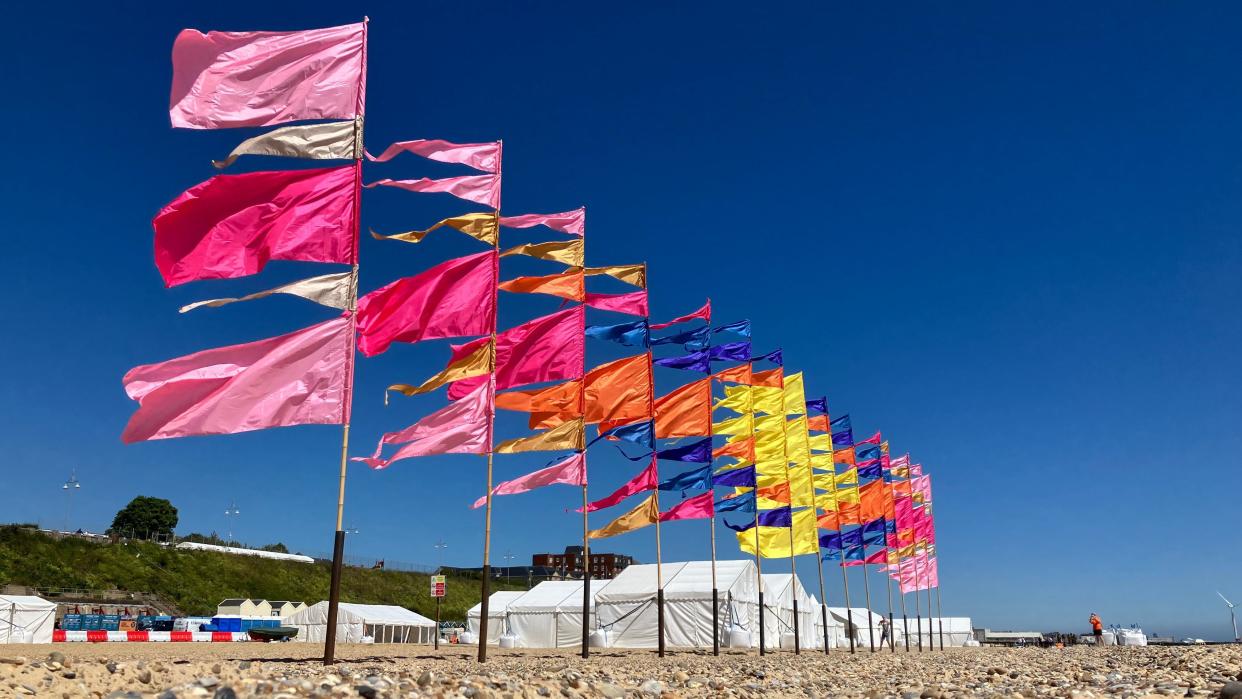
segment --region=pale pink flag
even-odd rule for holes
[[[580,236],[584,236],[585,226],[585,206],[571,211],[552,214],[530,214],[500,217],[499,221],[500,225],[515,228],[526,228],[543,225],[557,231]]]
[[[581,486],[586,484],[585,453],[579,452],[553,465],[509,481],[502,482],[493,488],[492,495],[512,495],[528,492],[537,488],[557,484],[563,484]],[[486,502],[486,495],[473,502],[472,509],[482,507]]]
[[[190,188],[160,210],[153,220],[155,262],[168,287],[196,280],[233,278],[259,273],[270,260],[341,263],[352,264],[356,259],[356,227],[355,166],[284,171],[263,171],[232,175],[218,175]]]
[[[491,435],[494,406],[492,383],[488,381],[460,400],[455,401],[402,430],[385,434],[371,457],[352,457],[352,461],[362,462],[374,469],[384,469],[396,461],[412,457],[447,454],[486,454],[491,448]],[[385,444],[405,444],[397,452],[387,459],[380,457]]]
[[[417,275],[399,279],[358,299],[358,319],[359,347],[365,355],[372,356],[386,351],[393,342],[416,342],[424,340],[490,334],[494,325],[497,260],[495,250],[464,257],[451,259]]]
[[[302,31],[208,32],[186,29],[177,36],[172,52],[173,74],[169,116],[173,127],[206,129],[269,125],[298,120],[355,118],[364,102],[366,23]]]
[[[499,175],[489,174],[487,175],[464,176],[436,179],[423,178],[415,180],[403,180],[381,179],[364,186],[368,188],[383,186],[394,187],[416,192],[435,193],[449,193],[462,199],[487,206],[493,209],[498,209],[500,205],[501,179]]]
[[[912,493],[921,495],[925,504],[931,502],[931,497],[930,476],[926,475],[921,475],[911,479],[911,485]]]
[[[643,289],[638,291],[620,294],[609,294],[587,293],[585,303],[593,308],[640,316],[648,316],[648,300],[647,291]]]
[[[909,468],[909,476],[912,478],[918,477],[923,475],[923,473],[921,464],[912,464]]]
[[[124,443],[197,435],[230,434],[275,427],[305,424],[342,424],[347,418],[345,387],[349,371],[352,323],[344,316],[278,337],[206,350],[156,364],[135,367],[122,379],[127,394],[140,404],[121,435]]]
[[[459,144],[437,139],[418,139],[393,143],[378,156],[366,154],[368,159],[375,162],[385,162],[404,152],[409,152],[435,161],[465,165],[489,173],[498,173],[500,168],[501,142],[466,144]]]

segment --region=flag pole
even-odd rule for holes
[[[348,304],[350,331],[348,335],[348,366],[345,377],[344,405],[342,439],[332,565],[330,577],[329,600],[323,662],[325,666],[334,664],[341,579],[343,571],[345,535],[343,528],[343,515],[348,459],[348,452],[355,366],[355,352],[358,264],[360,244],[361,194],[362,189],[363,133],[365,106],[365,92],[363,88],[366,77],[369,18],[364,16],[360,75],[356,86],[354,130],[354,208],[355,226],[353,234],[354,258],[354,277]]]
[[[869,587],[868,572],[866,560],[866,545],[865,540],[862,544],[862,550],[863,560],[862,565],[864,581],[865,598],[867,609],[867,616],[869,643],[870,652],[875,653],[874,632],[872,618],[871,601]]]
[[[838,530],[842,535],[842,543],[840,552],[841,562],[841,568],[843,579],[844,596],[846,605],[847,617],[847,633],[850,643],[850,654],[856,654],[856,648],[854,626],[852,619],[852,609],[849,596],[849,591],[847,569],[846,564],[847,548],[844,541],[843,525],[838,516]]]
[[[791,518],[788,537],[790,549],[789,556],[791,568],[791,582],[790,586],[793,612],[794,648],[796,656],[800,654],[799,626],[797,593],[798,581],[796,570],[795,544],[794,539],[792,481],[790,475],[788,452],[787,414],[784,405],[784,393],[785,387],[783,366],[781,372],[781,400],[780,423],[783,458],[787,489],[790,494],[790,501],[789,505]]]
[[[941,648],[942,652],[944,649],[943,624],[943,614],[941,604],[941,598],[939,585],[937,578],[936,593],[936,597],[937,613],[938,617]]]
[[[590,633],[589,622],[590,617],[591,585],[589,529],[587,461],[585,439],[583,434],[583,460],[582,507],[583,517],[582,521],[583,531],[583,594],[581,620],[582,629],[581,640],[581,657],[585,659],[589,657],[589,637]],[[578,400],[579,414],[583,416],[584,422],[583,430],[585,431],[586,402],[585,385],[585,347],[586,313],[583,307],[581,333],[583,337],[583,352],[584,358],[583,375],[579,383]],[[585,263],[585,234],[583,240],[583,259]]]
[[[901,558],[899,554],[898,559],[898,587],[899,597],[903,614],[903,634],[905,650],[908,654],[910,651],[910,645],[908,619],[906,603],[906,594],[902,588],[901,571]]]
[[[807,408],[804,415],[808,421],[808,427],[805,432],[807,436],[807,448],[808,462],[806,466],[809,475],[808,484],[810,491],[810,501],[816,520],[815,533],[816,556],[823,633],[824,653],[829,654],[829,648],[826,596],[822,564],[822,552],[819,541],[818,520],[818,509],[816,500],[814,478],[815,474],[811,461],[811,452],[809,438],[809,426],[810,412]]]
[[[761,564],[760,545],[758,534],[757,511],[757,502],[756,504],[756,519],[753,528],[755,543],[754,547],[758,587],[759,615],[759,654],[762,656],[766,654],[765,643],[765,616],[764,589]],[[757,491],[755,496],[757,500]]]
[[[917,624],[918,644],[919,653],[924,651],[921,618],[921,605],[919,593],[920,580],[919,575],[917,554],[914,558],[914,576],[915,582],[914,589],[916,620]]]
[[[648,407],[652,422],[652,466],[655,471],[657,486],[653,494],[657,515],[655,524],[657,568],[657,592],[656,597],[657,609],[658,657],[664,658],[665,652],[665,641],[664,594],[662,570],[662,553],[661,538],[659,492],[659,473],[658,460],[656,456],[655,415],[655,382],[653,357],[650,334],[650,315],[648,311],[647,321],[648,331],[646,345],[650,386]]]
[[[895,633],[893,609],[892,594],[892,580],[888,570],[887,556],[883,571],[886,581],[886,588],[888,607],[888,639],[891,653],[895,653]]]
[[[486,459],[486,476],[485,523],[481,586],[480,619],[480,631],[478,641],[477,661],[481,663],[486,662],[488,626],[490,622],[489,611],[490,583],[490,556],[494,466],[495,397],[496,349],[499,321],[499,298],[500,203],[498,194],[497,206],[494,212],[496,231],[494,246],[495,253],[493,275],[493,320],[491,336],[492,372],[489,380],[492,384],[493,404],[490,419],[490,437]],[[503,140],[498,140],[498,144],[496,177],[503,184],[502,176],[503,164]]]
[[[708,489],[712,494],[713,507],[711,516],[709,520],[709,529],[711,560],[712,594],[712,643],[713,655],[718,656],[720,648],[719,600],[717,574],[717,560],[714,500],[715,488],[712,478],[714,474],[714,457],[709,454],[714,450],[714,445],[712,424],[713,420],[712,395],[712,371],[709,359],[707,368],[708,398],[706,409],[708,421],[709,463]],[[705,327],[709,334],[708,345],[710,346],[710,330],[711,320],[709,311]]]
[[[929,563],[925,568],[925,580],[927,581],[926,588],[929,615],[928,622],[928,626],[929,646],[930,650],[935,650],[935,645],[933,635],[932,618],[933,610],[931,597],[930,574]],[[930,561],[930,556],[925,560]]]

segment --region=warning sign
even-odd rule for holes
[[[434,575],[430,577],[430,592],[432,597],[441,598],[445,597],[446,581],[446,576],[442,575]]]

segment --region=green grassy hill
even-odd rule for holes
[[[116,589],[157,594],[189,614],[212,615],[221,600],[232,597],[302,600],[310,604],[327,599],[331,567],[325,563],[297,563],[210,552],[178,551],[148,543],[99,544],[77,539],[57,539],[15,527],[0,527],[0,583],[46,588]],[[345,567],[342,582],[341,600],[346,602],[399,605],[433,618],[435,601],[429,596],[429,577],[423,574]],[[464,620],[468,609],[479,602],[479,581],[474,579],[449,577],[441,615],[444,620]],[[504,581],[493,581],[492,589],[524,589],[524,586],[507,586]]]

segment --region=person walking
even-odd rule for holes
[[[887,618],[881,617],[879,623],[881,630],[880,645],[882,648],[888,638],[889,632],[889,623]]]
[[[1103,627],[1101,619],[1096,613],[1092,612],[1089,618],[1089,622],[1091,623],[1094,638],[1097,646],[1101,646],[1104,644],[1103,639]]]

